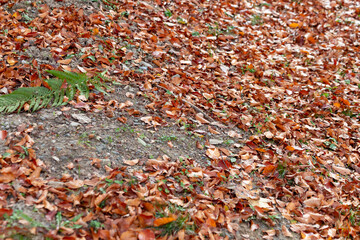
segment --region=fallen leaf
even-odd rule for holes
[[[291,28],[295,28],[299,27],[299,24],[297,23],[293,23],[289,24],[290,29]]]
[[[65,65],[69,64],[71,64],[69,63],[73,60],[69,58],[70,59],[58,60],[57,63],[62,64],[67,64]]]
[[[285,237],[293,237],[293,236],[289,230],[287,229],[285,225],[282,225],[282,232]]]
[[[155,232],[154,234],[153,230],[149,229],[144,229],[140,231],[138,237],[139,240],[155,240]]]
[[[5,140],[7,136],[7,131],[5,130],[0,130],[0,138],[1,140]]]
[[[161,226],[174,221],[177,219],[173,217],[165,217],[163,218],[159,218],[154,221],[154,226],[157,227]]]
[[[12,66],[16,64],[18,61],[15,60],[12,56],[8,56],[7,58],[7,62]]]
[[[210,218],[207,218],[206,222],[208,226],[212,227],[216,227],[216,223],[214,219]]]
[[[135,159],[131,160],[123,160],[124,163],[128,165],[132,166],[136,165],[139,161],[139,159]]]
[[[220,152],[218,148],[210,148],[206,150],[206,155],[211,159],[218,159],[220,156]]]
[[[72,189],[77,189],[83,187],[84,183],[84,181],[82,180],[71,180],[73,181],[66,182],[65,185],[66,186]]]
[[[347,168],[334,165],[330,166],[336,171],[341,174],[344,175],[349,175],[351,172],[351,170],[347,169]]]
[[[294,147],[290,146],[286,146],[286,149],[289,151],[294,151],[296,149]]]
[[[138,238],[135,231],[128,230],[128,231],[123,232],[120,236],[120,240],[137,240]]]
[[[202,113],[199,113],[195,115],[196,120],[200,123],[203,124],[207,124],[211,123],[204,118]]]
[[[274,134],[269,131],[265,132],[264,135],[265,137],[270,139],[273,138]]]

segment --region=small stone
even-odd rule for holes
[[[65,185],[61,182],[53,181],[50,181],[46,184],[49,186],[55,188],[61,188]]]
[[[223,143],[223,141],[218,139],[209,139],[209,143],[212,145],[215,145]]]
[[[56,156],[52,156],[52,157],[55,161],[59,162],[61,160]]]
[[[76,122],[72,122],[71,121],[70,126],[75,127],[82,125],[81,124]]]
[[[86,124],[91,122],[91,119],[84,114],[72,114],[70,115],[81,123]]]

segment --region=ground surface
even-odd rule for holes
[[[105,70],[111,81],[103,81],[110,86],[107,96],[94,89],[87,100],[78,95],[68,105],[31,112],[4,114],[0,116],[0,238],[29,239],[301,239],[360,239],[360,195],[360,110],[359,43],[360,7],[356,1],[160,1],[45,1],[0,1],[0,94],[8,94],[17,88],[44,85],[43,78],[49,77],[45,70],[53,69],[87,73],[89,77]]]

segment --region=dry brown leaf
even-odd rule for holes
[[[282,232],[285,237],[293,237],[292,233],[287,229],[285,225],[282,225]]]
[[[204,124],[208,124],[211,123],[204,118],[202,113],[197,113],[195,116],[196,119],[199,123]]]
[[[206,155],[211,159],[219,159],[220,155],[220,152],[218,148],[210,148],[206,150]]]
[[[72,189],[77,189],[83,187],[84,183],[84,181],[82,180],[71,180],[73,181],[66,182],[65,185],[66,186]]]
[[[336,171],[341,174],[343,175],[347,175],[351,174],[351,170],[347,169],[347,168],[334,165],[330,166]]]
[[[128,165],[132,166],[136,165],[139,161],[139,159],[135,159],[131,160],[123,160],[124,163]]]
[[[144,229],[140,231],[138,235],[138,239],[141,240],[155,240],[155,232],[154,234],[153,230],[149,229]]]

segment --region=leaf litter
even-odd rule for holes
[[[25,113],[1,116],[1,140],[5,145],[1,147],[0,204],[1,237],[40,236],[56,239],[259,239],[299,238],[304,239],[358,239],[360,230],[359,189],[360,87],[358,41],[360,11],[356,1],[300,1],[242,2],[232,1],[198,2],[158,1],[98,1],[96,7],[75,1],[4,1],[0,7],[1,45],[0,91],[5,94],[25,86],[41,86],[47,70],[65,70],[94,75],[105,70],[112,79],[113,89],[108,96],[94,90],[87,101],[79,94],[67,107],[41,110],[35,113]]]

